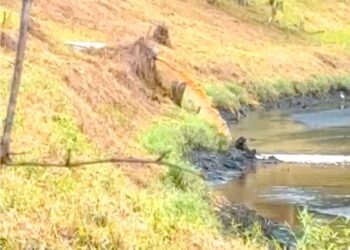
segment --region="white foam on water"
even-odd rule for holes
[[[260,160],[266,160],[270,158],[271,157],[273,157],[280,161],[288,163],[295,163],[316,164],[320,164],[340,165],[338,164],[350,165],[350,156],[346,155],[330,155],[310,154],[260,154],[255,157]]]
[[[330,208],[312,208],[311,211],[312,211],[323,214],[335,216],[340,216],[344,217],[348,219],[350,219],[350,206],[342,206],[344,207]]]

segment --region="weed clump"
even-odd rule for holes
[[[248,94],[244,88],[233,82],[225,82],[223,83],[214,84],[210,83],[205,85],[205,89],[207,94],[211,97],[212,97],[214,105],[217,107],[224,108],[232,111],[233,110],[240,107],[242,105],[248,104],[249,102],[249,98]]]
[[[300,227],[299,232],[297,236],[297,241],[298,249],[347,249],[350,245],[350,224],[346,219],[342,218],[337,218],[334,220],[329,222],[320,220],[317,220],[313,214],[309,212],[307,208],[302,209],[304,210],[299,211],[299,215]]]

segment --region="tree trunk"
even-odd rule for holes
[[[9,101],[7,109],[7,113],[5,123],[4,132],[1,140],[0,149],[0,164],[8,162],[10,159],[10,141],[12,128],[14,119],[17,100],[18,93],[21,80],[21,74],[23,66],[23,62],[27,38],[30,13],[31,0],[22,0],[22,10],[20,27],[19,42],[18,40],[16,59],[12,81]]]

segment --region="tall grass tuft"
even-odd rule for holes
[[[307,249],[350,249],[350,222],[343,218],[336,218],[335,220],[331,221],[320,220],[316,219],[314,215],[307,210],[307,208],[300,211],[299,216],[301,230],[297,241],[298,249],[306,250]]]

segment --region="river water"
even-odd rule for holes
[[[262,165],[243,179],[233,181],[216,187],[217,192],[224,195],[231,201],[235,203],[242,203],[264,216],[282,222],[287,222],[292,226],[298,224],[298,208],[306,205],[318,215],[327,216],[341,215],[350,218],[350,165],[310,165],[293,163],[273,165]],[[285,111],[273,111],[252,113],[237,124],[232,130],[233,135],[248,137],[250,147],[257,149],[258,153],[273,154],[295,154],[350,155],[350,105],[346,108],[346,103],[318,107],[306,110],[302,109],[297,109]]]

